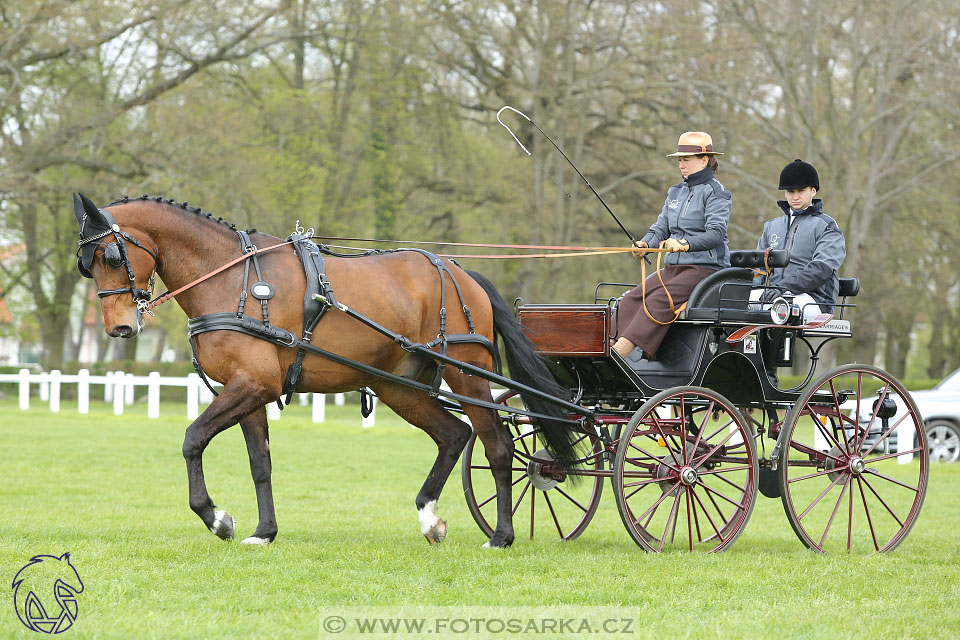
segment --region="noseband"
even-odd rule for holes
[[[86,245],[94,242],[98,245],[104,245],[104,260],[107,265],[115,269],[126,267],[129,285],[121,288],[98,290],[97,295],[101,298],[113,295],[131,294],[139,312],[149,311],[147,306],[153,295],[155,287],[156,272],[155,268],[151,274],[148,290],[137,289],[135,275],[129,260],[126,243],[128,241],[150,255],[153,259],[156,267],[158,261],[156,255],[133,237],[120,229],[119,225],[111,220],[111,228],[99,234],[86,238],[82,237],[78,242],[77,254],[79,259],[81,249]],[[88,278],[93,276],[78,262],[81,274]],[[112,234],[117,242],[103,243],[102,240]]]

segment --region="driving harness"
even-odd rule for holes
[[[274,288],[263,279],[256,248],[247,232],[237,230],[241,252],[249,255],[244,262],[244,275],[237,311],[208,314],[188,320],[188,334],[193,355],[193,366],[211,392],[217,396],[199,361],[195,337],[201,333],[224,330],[236,331],[283,346],[297,349],[297,357],[287,370],[281,393],[286,399],[277,401],[280,408],[289,403],[301,379],[303,358],[308,351],[388,379],[399,378],[409,387],[413,381],[366,366],[314,346],[311,341],[314,330],[329,309],[337,308],[391,338],[409,352],[439,349],[439,354],[445,358],[449,344],[476,343],[488,349],[494,360],[494,370],[499,373],[501,369],[498,351],[493,343],[483,335],[476,333],[474,321],[455,276],[439,257],[422,249],[373,250],[357,254],[336,254],[324,245],[318,245],[298,227],[298,232],[287,237],[286,242],[292,245],[303,266],[307,284],[304,297],[304,320],[300,339],[288,330],[269,324],[268,302],[274,295]],[[342,258],[353,258],[398,251],[413,251],[426,257],[439,271],[441,283],[441,302],[439,331],[436,338],[425,344],[416,344],[340,304],[326,275],[323,258],[324,254]],[[445,274],[452,281],[469,329],[468,334],[446,334],[446,282]],[[445,362],[440,358],[428,392],[434,398],[439,396]],[[248,292],[260,302],[262,321],[244,314]],[[251,262],[258,280],[249,286]],[[365,404],[365,413],[369,412],[370,404]]]

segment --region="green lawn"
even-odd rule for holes
[[[907,540],[893,553],[874,557],[818,556],[806,551],[794,535],[778,501],[761,497],[745,532],[728,552],[712,556],[684,553],[644,554],[625,533],[608,486],[596,518],[581,537],[571,542],[520,538],[507,552],[480,549],[485,539],[464,505],[457,467],[439,504],[450,529],[444,545],[430,548],[419,533],[413,500],[436,452],[428,437],[381,409],[375,429],[361,430],[357,407],[328,407],[326,424],[311,425],[308,408],[290,407],[271,430],[279,537],[271,547],[252,548],[214,538],[189,509],[181,442],[187,422],[179,405],[163,406],[161,420],[147,420],[142,405],[117,418],[105,404],[94,404],[89,415],[80,417],[69,407],[53,415],[40,405],[23,413],[10,398],[0,401],[0,576],[6,595],[0,597],[0,637],[37,637],[17,620],[10,584],[18,569],[34,555],[70,553],[85,586],[76,623],[61,638],[317,638],[322,615],[355,606],[414,605],[488,606],[543,606],[570,614],[586,610],[635,620],[628,638],[790,637],[889,638],[956,637],[960,627],[960,465],[934,465],[923,513]],[[251,534],[257,522],[256,504],[241,432],[236,427],[216,438],[204,457],[207,483],[215,502],[237,518],[239,537]]]

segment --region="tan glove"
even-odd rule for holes
[[[680,242],[679,240],[672,238],[668,238],[660,243],[660,248],[665,249],[671,252],[685,252],[689,250],[689,244]]]
[[[645,241],[636,241],[633,246],[637,248],[632,251],[633,258],[639,259],[643,258],[647,252],[643,250],[649,248]]]

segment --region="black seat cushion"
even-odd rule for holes
[[[860,283],[858,278],[839,278],[839,286],[838,295],[842,297],[852,297],[858,295],[860,288]]]

